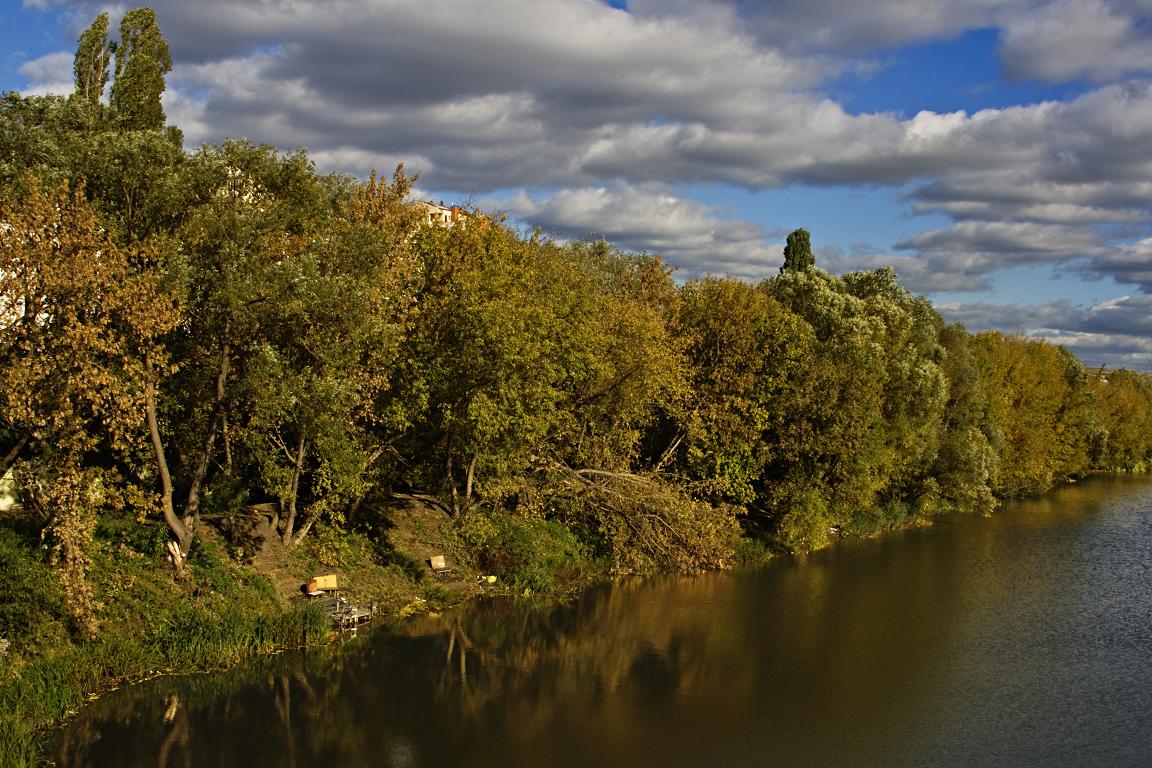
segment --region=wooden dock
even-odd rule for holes
[[[301,590],[309,600],[318,604],[329,616],[337,629],[348,629],[370,621],[377,611],[374,603],[368,608],[349,604],[339,591],[339,580],[335,574],[314,577],[308,582],[301,585]]]
[[[370,621],[376,613],[375,605],[367,607],[352,605],[343,597],[336,593],[326,593],[310,599],[321,607],[331,618],[336,628],[341,629],[351,628]]]

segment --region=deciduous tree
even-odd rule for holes
[[[809,269],[815,266],[815,261],[811,250],[810,235],[807,230],[802,228],[793,231],[787,236],[786,245],[784,249],[784,263],[780,269],[780,272],[804,270]]]
[[[165,77],[173,66],[167,43],[157,23],[155,11],[145,6],[128,11],[122,19],[120,26],[121,39],[115,50],[115,79],[111,90],[110,105],[120,126],[128,130],[160,130],[165,125],[165,116],[160,99],[165,89]]]
[[[109,68],[111,53],[107,41],[109,18],[107,13],[100,13],[80,37],[74,59],[75,95],[88,109],[94,111],[98,110],[109,78]]]

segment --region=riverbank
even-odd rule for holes
[[[89,576],[101,624],[98,636],[86,638],[70,617],[65,590],[39,542],[39,521],[16,510],[0,516],[0,565],[10,597],[1,608],[5,627],[27,626],[25,634],[3,638],[0,665],[0,765],[30,765],[39,758],[38,735],[58,725],[89,701],[119,686],[162,674],[186,674],[227,667],[251,656],[328,643],[333,633],[328,617],[304,600],[298,586],[317,573],[337,573],[344,595],[354,604],[378,606],[380,622],[394,621],[414,614],[438,611],[484,594],[566,596],[611,573],[611,566],[568,528],[545,520],[479,510],[458,521],[433,497],[406,495],[363,510],[349,529],[320,528],[301,546],[288,550],[254,510],[244,517],[215,520],[204,527],[185,579],[177,579],[166,557],[164,528],[108,518],[98,527]],[[897,529],[930,524],[933,517],[908,506],[828,536],[873,537]],[[769,560],[775,551],[762,540],[750,537],[735,542],[731,562],[745,563]],[[428,562],[440,554],[451,568],[436,574]]]
[[[818,553],[721,573],[622,580],[582,592],[578,600],[476,600],[462,610],[431,615],[302,654],[285,654],[239,665],[225,674],[152,681],[94,702],[51,739],[50,754],[62,766],[142,766],[191,762],[313,766],[363,763],[368,755],[383,763],[453,765],[619,765],[659,762],[667,766],[791,764],[840,765],[853,758],[868,765],[957,765],[984,764],[1083,765],[1104,754],[1113,765],[1140,765],[1149,740],[1139,724],[1151,690],[1140,640],[1150,609],[1140,564],[1152,523],[1149,479],[1100,477],[1073,484],[1041,497],[1009,503],[992,516],[944,515],[928,528],[914,528],[866,541],[843,541]]]
[[[257,512],[204,525],[184,578],[177,578],[166,555],[167,530],[131,520],[102,519],[96,531],[88,579],[100,624],[97,633],[88,636],[69,611],[68,593],[39,538],[43,523],[19,508],[0,514],[0,567],[7,595],[0,607],[0,626],[25,628],[0,639],[0,766],[31,766],[41,760],[39,735],[60,724],[88,702],[120,686],[164,674],[187,674],[228,667],[247,657],[328,643],[333,635],[329,617],[304,599],[298,586],[316,573],[337,573],[349,602],[377,606],[379,621],[393,621],[417,613],[441,610],[482,594],[558,594],[607,571],[564,528],[541,521],[511,522],[510,518],[474,515],[462,526],[454,525],[445,508],[431,497],[404,496],[364,511],[351,531],[321,527],[299,547],[288,549],[262,525]],[[435,555],[444,555],[451,569],[435,574],[427,562]]]
[[[7,632],[0,654],[0,765],[33,765],[38,759],[37,734],[67,718],[87,701],[123,684],[162,674],[192,672],[228,666],[245,657],[326,641],[328,617],[310,607],[284,605],[266,576],[231,559],[215,537],[205,536],[183,579],[177,580],[164,556],[165,533],[157,526],[119,525],[109,519],[97,529],[89,570],[92,597],[97,602],[99,627],[95,633],[85,632],[69,610],[67,589],[48,562],[48,550],[39,543],[39,521],[17,510],[0,517],[0,566],[6,595],[0,609]]]
[[[107,517],[96,530],[89,580],[100,623],[98,635],[87,636],[69,614],[66,590],[38,538],[42,522],[18,510],[0,516],[0,572],[5,574],[10,599],[2,606],[4,627],[27,627],[26,633],[6,638],[0,664],[0,765],[29,765],[38,760],[37,736],[67,719],[87,702],[119,686],[162,674],[186,674],[227,667],[247,657],[327,643],[333,632],[327,616],[305,601],[298,586],[319,573],[336,573],[350,603],[376,606],[383,622],[447,608],[478,596],[495,594],[563,597],[611,574],[612,566],[569,528],[547,520],[476,510],[457,522],[440,502],[429,496],[402,495],[362,511],[348,530],[320,526],[300,547],[286,549],[258,510],[204,525],[185,578],[177,579],[165,553],[166,531],[160,526]],[[772,549],[754,538],[735,541],[731,562],[763,561],[772,557]],[[895,519],[851,534],[874,535],[898,523]],[[429,560],[444,555],[450,570],[434,573]]]

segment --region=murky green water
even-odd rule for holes
[[[959,517],[876,541],[848,542],[804,559],[782,562],[757,571],[631,582],[593,591],[573,606],[547,608],[503,601],[479,605],[449,617],[419,620],[397,633],[363,632],[339,653],[276,657],[216,676],[155,680],[98,701],[58,737],[56,760],[63,766],[758,766],[1152,766],[1152,480],[1102,478],[1009,507],[993,518]]]

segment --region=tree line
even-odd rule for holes
[[[125,14],[119,43],[107,41],[108,17],[102,14],[78,41],[73,95],[0,98],[0,453],[26,507],[41,514],[52,557],[80,617],[95,611],[83,578],[96,522],[104,514],[166,524],[172,561],[181,569],[205,516],[234,514],[253,502],[274,501],[277,531],[287,546],[299,543],[317,526],[349,526],[365,505],[401,490],[437,493],[461,523],[479,512],[548,520],[566,528],[618,570],[717,568],[730,560],[739,537],[752,535],[788,551],[818,547],[836,532],[876,531],[949,509],[991,509],[999,498],[1038,493],[1094,470],[1146,471],[1152,458],[1152,382],[1145,373],[1086,369],[1071,353],[1046,342],[946,325],[928,301],[903,289],[890,269],[833,276],[815,266],[807,231],[790,234],[780,274],[756,284],[716,276],[680,284],[660,256],[624,252],[603,241],[561,242],[474,212],[453,226],[432,225],[410,198],[413,180],[400,166],[390,179],[319,174],[306,154],[235,140],[186,152],[178,129],[166,126],[160,99],[171,60],[153,13],[144,7]]]

